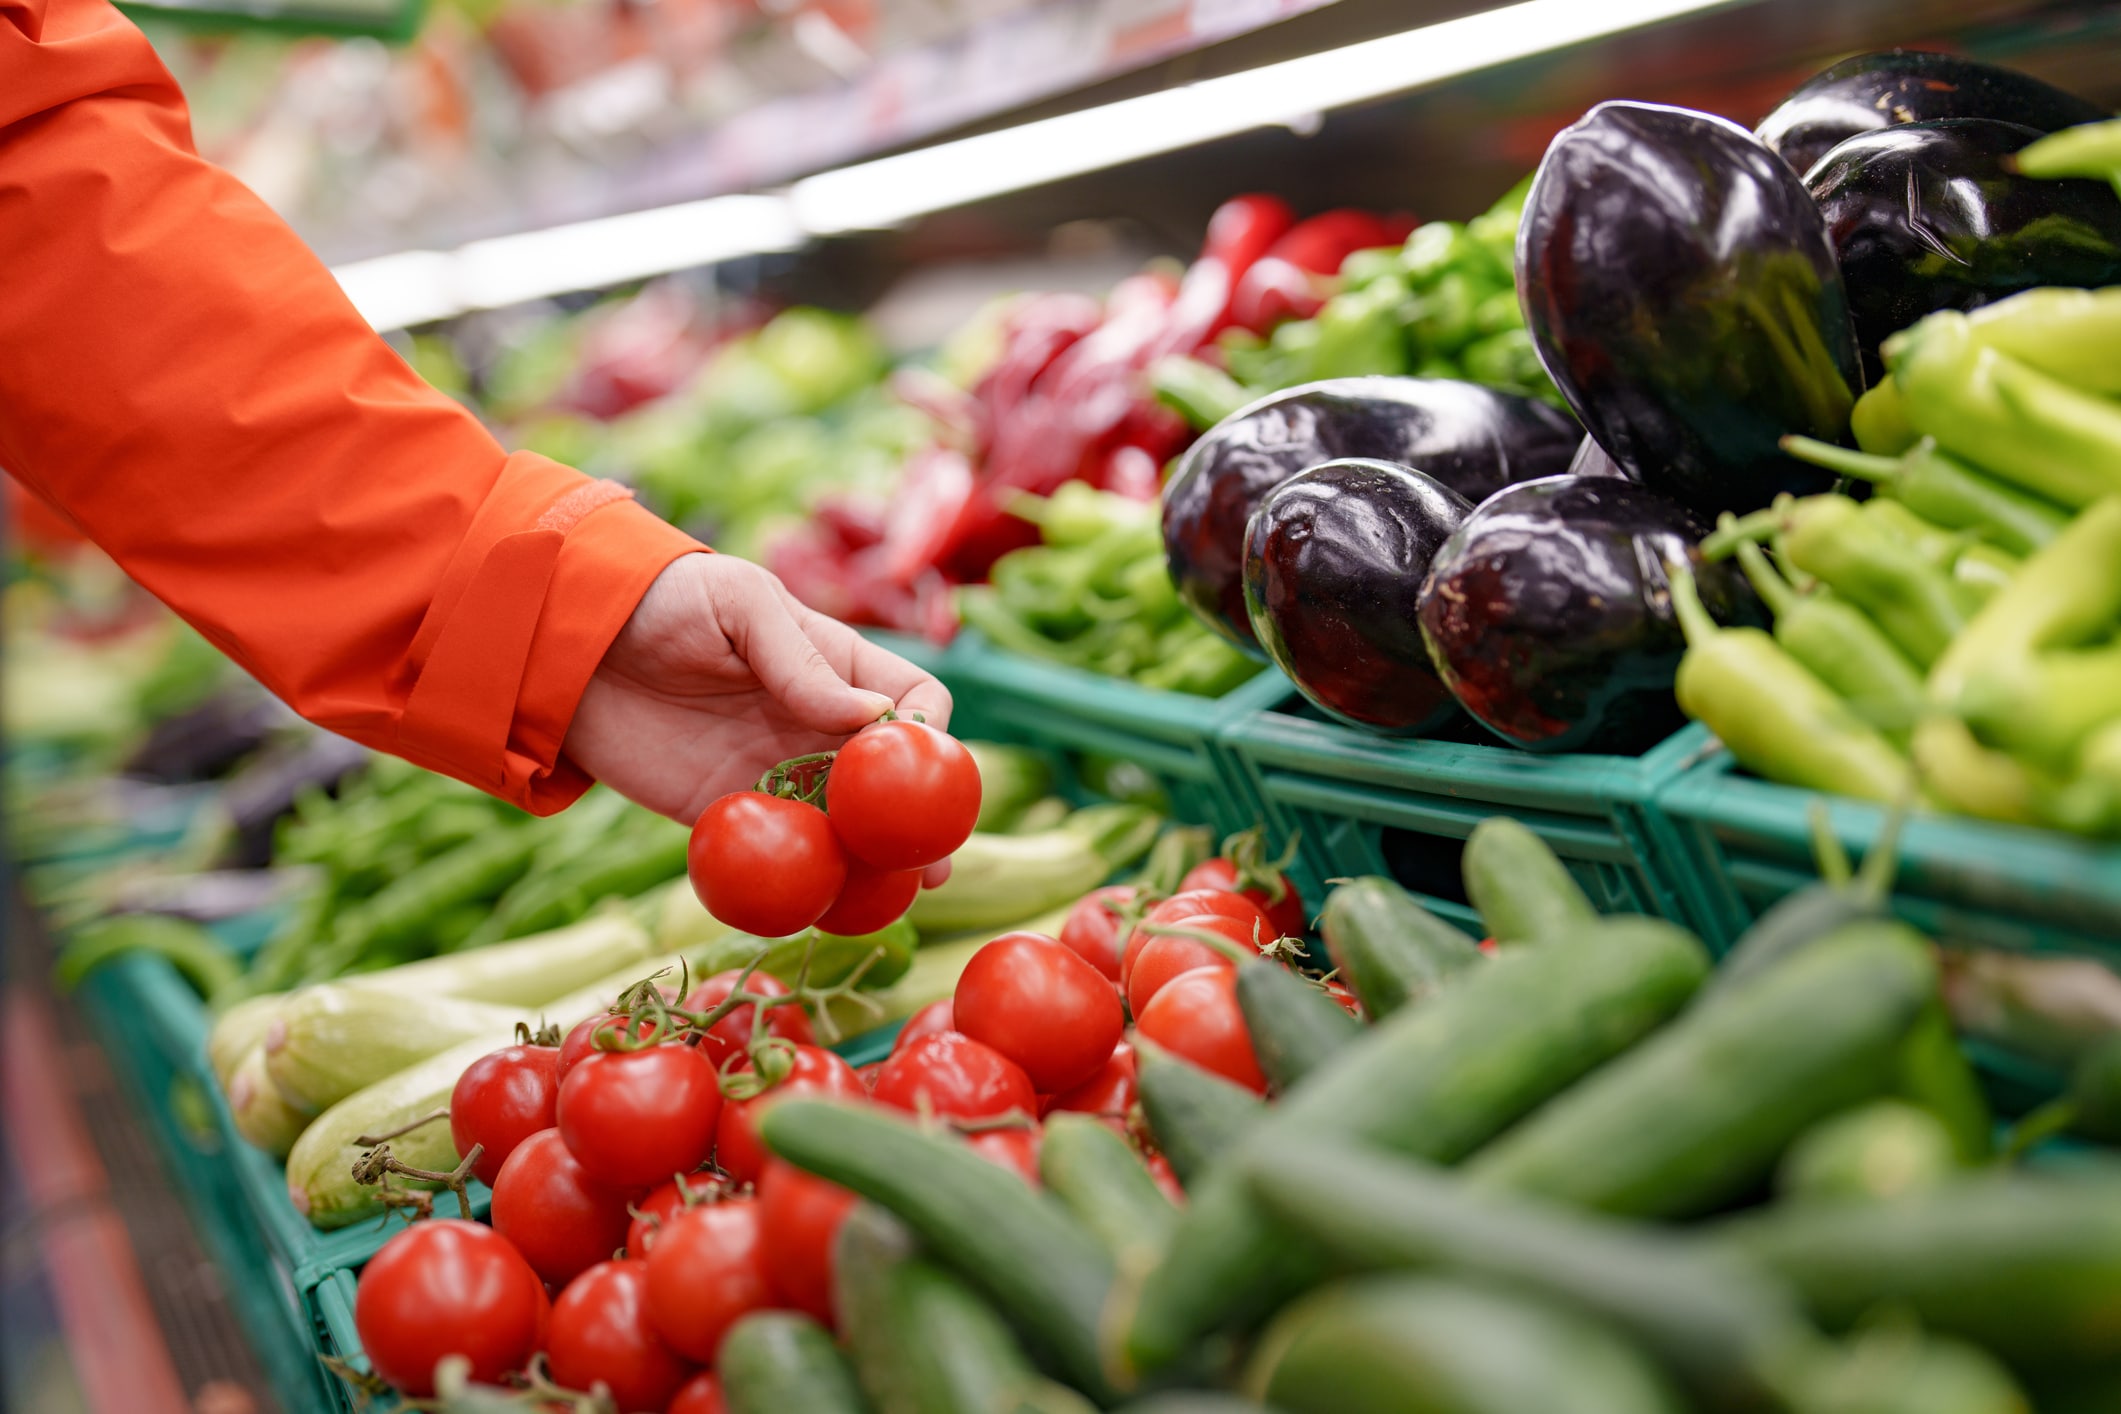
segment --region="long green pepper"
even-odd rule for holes
[[[2068,510],[2001,481],[1938,449],[1934,439],[1922,438],[1897,457],[1869,455],[1794,435],[1781,440],[1783,450],[1796,458],[1875,485],[1881,495],[1895,499],[1928,522],[1948,530],[1972,532],[1988,543],[2019,556],[2030,554],[2049,543],[2070,520]]]

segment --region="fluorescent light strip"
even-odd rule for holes
[[[360,310],[378,329],[399,328],[482,309],[800,246],[809,238],[893,226],[920,216],[1262,127],[1298,123],[1307,117],[1666,20],[1736,4],[1744,0],[1525,0],[1516,4],[1252,70],[822,173],[796,182],[782,194],[727,196],[471,243],[453,252],[411,251],[343,266],[334,271]]]

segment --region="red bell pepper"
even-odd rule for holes
[[[1313,317],[1330,292],[1330,279],[1352,252],[1402,243],[1414,226],[1411,216],[1384,216],[1348,207],[1317,214],[1291,228],[1241,279],[1231,302],[1231,323],[1262,335],[1285,319]]]

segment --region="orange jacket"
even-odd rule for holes
[[[589,784],[559,750],[586,680],[650,583],[673,558],[702,547],[636,504],[625,491],[529,453],[506,454],[472,415],[427,385],[368,327],[300,239],[241,183],[195,154],[182,94],[141,33],[104,0],[0,0],[0,463],[295,709],[327,728],[457,777],[541,813],[562,808]]]

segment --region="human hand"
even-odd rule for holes
[[[631,800],[690,825],[713,799],[752,786],[766,770],[786,758],[832,749],[890,709],[947,729],[952,703],[947,689],[927,673],[796,600],[770,571],[732,555],[690,553],[672,562],[651,585],[586,687],[563,748],[579,767]]]

